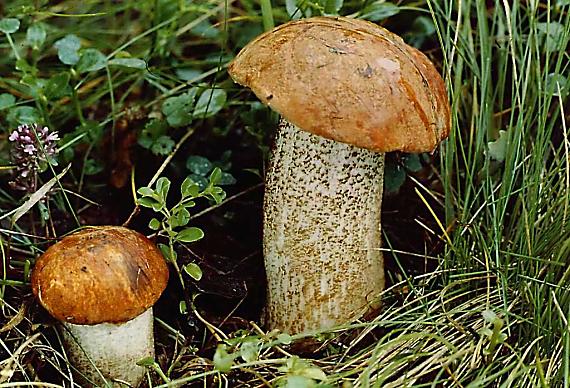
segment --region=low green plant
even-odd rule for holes
[[[180,187],[180,199],[170,207],[167,201],[172,181],[165,177],[161,177],[157,181],[154,188],[148,187],[141,187],[136,191],[140,196],[137,201],[139,205],[153,210],[160,218],[153,217],[148,224],[149,228],[157,232],[159,236],[167,237],[168,244],[159,244],[159,248],[167,260],[173,264],[178,272],[181,284],[184,288],[185,283],[180,269],[177,262],[177,254],[175,248],[175,243],[191,243],[204,238],[204,233],[200,228],[188,226],[191,216],[190,209],[196,206],[196,200],[203,198],[218,204],[222,202],[226,195],[224,190],[218,186],[223,175],[219,168],[215,168],[210,174],[208,185],[202,189],[195,181],[188,177],[183,181]],[[183,267],[184,272],[197,281],[201,280],[202,272],[198,264],[191,262]]]

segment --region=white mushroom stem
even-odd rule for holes
[[[61,331],[65,347],[68,351],[68,355],[72,363],[77,370],[79,379],[88,386],[105,386],[105,381],[113,386],[120,387],[125,387],[125,383],[135,387],[141,383],[145,374],[145,368],[135,364],[140,360],[147,357],[154,357],[153,324],[153,318],[152,307],[136,318],[121,324],[113,324],[105,323],[94,325],[81,325],[64,323]]]
[[[384,288],[384,271],[381,250],[381,203],[383,183],[384,155],[330,140],[300,130],[283,120],[278,132],[271,164],[267,175],[264,210],[264,254],[268,283],[267,323],[270,329],[276,328],[291,333],[323,329],[347,322],[376,306],[378,295]]]

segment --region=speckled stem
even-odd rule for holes
[[[363,314],[377,303],[378,294],[384,287],[383,257],[380,250],[381,242],[380,222],[384,161],[384,155],[326,139],[300,130],[291,124],[281,121],[266,184],[264,220],[264,254],[268,283],[267,325],[271,329],[276,328],[289,333],[296,333],[327,328],[344,323]]]
[[[147,357],[154,357],[153,316],[151,307],[146,312],[127,322],[120,324],[77,325],[64,322],[61,331],[64,343],[71,361],[78,372],[77,377],[82,386],[106,386],[105,381],[114,387],[126,387],[125,383],[136,388],[143,380],[145,373],[145,368],[136,365],[137,361]]]

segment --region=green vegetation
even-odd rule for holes
[[[167,0],[83,1],[9,0],[0,4],[0,153],[2,180],[0,187],[0,251],[2,259],[0,338],[0,386],[71,386],[72,372],[51,322],[29,299],[28,274],[34,260],[54,238],[87,223],[129,223],[146,234],[155,234],[180,278],[157,307],[157,359],[140,361],[148,366],[150,386],[189,385],[319,387],[351,386],[570,387],[570,140],[568,124],[570,1],[431,0],[401,1],[305,0],[177,1]],[[210,303],[203,279],[213,274],[203,241],[220,235],[216,230],[243,238],[240,227],[225,229],[233,217],[259,218],[260,197],[255,208],[249,195],[259,190],[276,116],[228,78],[225,68],[237,51],[260,32],[293,18],[335,13],[363,18],[382,24],[425,52],[439,66],[448,86],[453,115],[452,135],[434,156],[388,156],[389,191],[401,196],[399,207],[386,210],[386,257],[393,262],[382,313],[370,321],[355,322],[332,332],[307,334],[318,344],[315,352],[303,352],[291,345],[301,337],[262,331],[258,307],[237,296],[223,312]],[[19,125],[37,123],[59,133],[57,157],[37,143],[34,181],[17,179],[24,169],[14,163],[14,143],[9,138]],[[411,225],[426,241],[400,241],[390,230],[390,216],[412,206],[417,215]],[[181,188],[179,199],[166,198],[170,185]],[[221,269],[214,281],[234,285]],[[230,207],[249,197],[246,207]],[[210,239],[211,246],[227,243]],[[260,240],[248,243],[258,249]]]

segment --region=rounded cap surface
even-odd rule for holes
[[[76,324],[120,323],[125,322],[139,315],[153,305],[166,287],[169,273],[164,258],[156,246],[142,234],[122,227],[105,226],[87,228],[66,237],[49,248],[37,261],[33,270],[31,279],[33,292],[45,309],[58,320]]]
[[[259,99],[301,129],[327,138],[380,152],[396,151],[415,152],[430,152],[448,135],[450,128],[450,109],[444,82],[434,66],[424,54],[405,44],[400,37],[370,22],[342,17],[316,17],[287,23],[261,35],[246,46],[230,64],[229,72],[234,81],[252,89]]]

